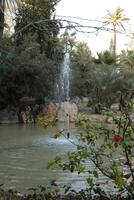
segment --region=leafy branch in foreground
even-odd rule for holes
[[[110,115],[114,121],[112,125],[101,123],[103,124],[93,123],[91,124],[86,116],[80,117],[77,121],[77,126],[81,130],[78,136],[77,143],[72,141],[77,148],[77,150],[72,152],[68,152],[65,159],[59,157],[53,162],[48,166],[54,165],[58,166],[64,170],[68,170],[72,172],[76,171],[78,174],[88,172],[87,182],[88,182],[90,188],[93,190],[99,179],[102,175],[108,178],[108,182],[106,178],[106,185],[111,180],[110,190],[111,192],[116,188],[118,192],[121,191],[124,195],[124,191],[125,193],[130,196],[130,199],[134,199],[134,170],[133,166],[134,158],[134,148],[133,144],[134,140],[134,128],[133,119],[134,103],[134,99],[131,99],[121,110],[121,114],[116,116],[113,112],[105,113],[105,115]],[[60,132],[60,134],[57,134],[55,138],[59,137],[63,134],[69,141],[70,139],[64,132]],[[85,162],[92,163],[94,167],[89,167],[92,165],[85,165]],[[102,183],[102,186],[100,185],[101,190],[107,190]]]

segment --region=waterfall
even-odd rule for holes
[[[67,133],[70,133],[70,121],[73,121],[76,117],[78,113],[78,109],[76,104],[70,102],[70,56],[68,52],[66,52],[65,56],[64,54],[64,59],[62,64],[61,65],[60,75],[59,82],[59,97],[60,101],[59,103],[58,118],[60,122],[65,122],[65,131],[66,129]]]
[[[60,82],[60,96],[61,102],[69,102],[70,98],[69,94],[70,90],[70,56],[68,52],[64,55],[64,60],[61,66]]]
[[[69,120],[70,122],[69,115],[69,102],[70,98],[69,94],[70,90],[70,56],[68,52],[66,52],[65,56],[64,54],[64,59],[62,64],[61,66],[60,83],[61,91],[60,95],[61,101],[61,108],[62,106],[65,113],[66,118],[65,122],[66,120],[66,130],[69,134],[70,130],[68,129],[70,129]]]

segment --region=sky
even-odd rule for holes
[[[134,0],[61,0],[56,9],[56,15],[65,16],[69,16],[80,17],[88,19],[97,20],[103,20],[103,17],[107,15],[107,10],[114,11],[117,7],[122,7],[120,8],[124,9],[124,13],[130,20],[128,26],[126,23],[126,34],[117,34],[117,52],[120,52],[122,49],[127,48],[126,44],[130,41],[129,32],[134,30],[134,10],[133,6]],[[102,31],[97,34],[93,33],[87,34],[86,35],[82,33],[77,35],[77,40],[84,41],[88,43],[88,45],[94,53],[99,52],[105,50],[109,48],[109,43],[112,37],[112,33],[109,33],[105,31]],[[68,18],[71,20],[76,21],[82,24],[91,25],[100,25],[93,22],[81,20],[75,20],[77,19]],[[132,26],[131,31],[130,29],[131,25]]]

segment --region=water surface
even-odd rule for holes
[[[63,137],[56,139],[52,138],[53,133],[64,127],[53,128],[45,129],[36,125],[21,125],[15,124],[17,125],[0,125],[0,183],[3,183],[5,188],[11,188],[16,189],[21,191],[25,191],[27,189],[32,187],[36,187],[40,185],[48,186],[52,180],[56,180],[60,184],[63,186],[63,184],[71,184],[75,189],[79,189],[82,187],[86,187],[85,178],[86,178],[86,174],[77,175],[77,173],[64,172],[58,169],[52,170],[47,170],[46,168],[47,162],[51,159],[53,159],[56,155],[63,154],[69,151],[74,150],[77,148],[73,145]],[[76,130],[72,129],[71,134],[71,139],[74,139],[76,135]]]

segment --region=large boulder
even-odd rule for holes
[[[78,115],[78,108],[76,104],[74,103],[66,102],[62,102],[59,107],[58,112],[58,119],[60,122],[64,122],[67,121],[68,117],[69,119],[70,122],[76,121],[75,120]]]
[[[33,111],[30,106],[26,106],[24,110],[21,111],[19,115],[20,115],[19,118],[20,118],[20,122],[24,123],[25,124],[34,123],[35,119],[34,118]]]
[[[53,120],[57,118],[58,106],[52,102],[51,102],[47,105],[43,105],[42,108],[41,113],[38,115],[44,118],[45,119],[49,119]]]
[[[19,123],[18,115],[17,115],[16,111],[15,111],[11,109],[7,108],[0,111],[0,123]]]

